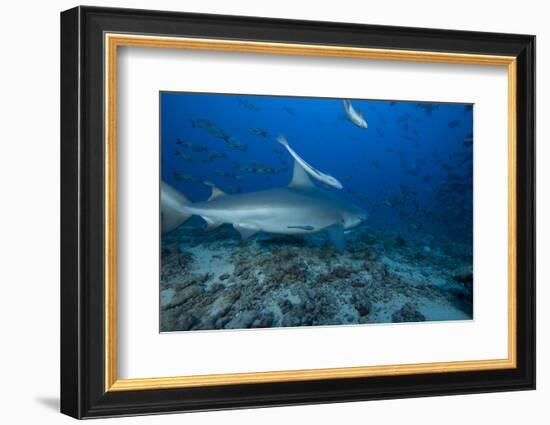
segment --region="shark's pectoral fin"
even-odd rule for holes
[[[208,217],[202,216],[202,218],[206,221],[207,225],[206,229],[207,231],[211,231],[222,225],[224,223],[216,221]]]
[[[242,239],[245,240],[255,234],[260,230],[257,226],[245,223],[234,223],[233,226],[240,234]]]
[[[344,230],[341,224],[337,223],[326,228],[325,230],[330,240],[340,254],[344,253],[345,247]]]

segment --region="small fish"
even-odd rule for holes
[[[248,147],[248,145],[247,144],[238,142],[236,139],[229,137],[223,139],[232,147],[232,148],[237,150],[246,151]]]
[[[208,151],[208,148],[204,146],[201,145],[191,144],[190,147],[191,150],[195,152],[204,152]]]
[[[204,130],[209,134],[214,137],[224,139],[229,136],[221,129],[215,126],[213,127],[204,127]]]
[[[255,169],[255,173],[256,172],[260,174],[271,174],[276,170],[272,169],[274,168],[261,166]]]
[[[198,119],[196,120],[190,119],[190,122],[193,128],[207,128],[216,127],[216,125],[214,122],[204,119]]]
[[[452,128],[456,128],[459,125],[460,121],[458,120],[453,120],[448,123],[448,127]]]
[[[289,115],[294,116],[294,111],[290,108],[285,106],[284,108],[283,106],[283,110],[289,114]]]
[[[220,128],[213,122],[209,120],[203,119],[194,120],[190,119],[193,128],[199,128],[205,130],[209,134],[214,137],[225,139],[228,135]]]
[[[243,99],[239,99],[239,104],[246,108],[247,109],[253,111],[257,111],[261,110],[259,107],[249,101]]]
[[[396,119],[397,124],[398,123],[400,123],[405,121],[409,119],[410,118],[410,114],[405,114],[400,116]]]
[[[433,112],[434,111],[439,108],[439,105],[436,105],[428,103],[416,103],[416,106],[419,108],[424,110],[427,115],[431,117]]]
[[[249,130],[251,134],[256,135],[262,137],[267,137],[269,136],[268,132],[260,128],[252,128]]]
[[[183,180],[191,182],[197,182],[200,181],[196,178],[188,174],[183,174],[175,172],[173,174],[174,179],[177,180]]]
[[[367,122],[364,118],[362,111],[356,111],[349,100],[343,100],[344,107],[347,117],[352,123],[361,128],[368,128]]]
[[[192,144],[183,140],[179,139],[176,140],[176,145],[181,145],[185,148],[188,149],[190,148]]]
[[[277,138],[277,142],[284,146],[295,160],[300,164],[309,175],[322,182],[332,187],[339,189],[343,188],[342,184],[335,178],[316,169],[311,166],[300,157],[290,146],[287,141],[285,137],[281,135]]]
[[[226,159],[227,157],[226,153],[221,153],[214,151],[210,151],[208,154],[208,159],[211,160],[215,159],[220,158]]]

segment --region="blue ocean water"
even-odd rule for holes
[[[385,229],[420,241],[438,239],[468,243],[472,242],[472,219],[473,105],[467,104],[351,99],[354,109],[362,111],[369,128],[360,128],[347,119],[341,99],[192,93],[161,92],[161,161],[162,179],[188,196],[193,201],[206,200],[211,189],[201,182],[205,180],[215,184],[228,193],[250,192],[287,185],[291,177],[293,160],[287,151],[274,139],[283,134],[294,150],[306,161],[319,170],[336,177],[344,186],[343,190],[328,189],[368,211],[370,216],[366,225],[374,229]]]
[[[343,203],[313,189],[304,189],[321,197],[327,206],[355,204],[345,211],[356,211],[359,226],[346,226],[347,218],[322,228],[322,212],[315,223],[287,223],[311,232],[305,235],[285,235],[260,232],[249,238],[240,223],[229,223],[207,230],[205,221],[197,215],[166,228],[161,238],[160,301],[160,331],[174,331],[340,325],[373,323],[466,320],[473,319],[472,219],[473,131],[474,105],[462,104],[350,99],[353,109],[363,115],[368,127],[351,121],[341,99],[162,92],[160,96],[161,179],[195,203],[209,199],[213,184],[228,194],[248,193],[287,186],[292,176],[294,159],[277,138],[284,135],[293,150],[312,167],[337,179],[343,187],[333,183],[330,188],[316,178],[315,185],[348,202]],[[239,209],[243,198],[220,198],[211,202]],[[187,200],[172,214],[186,217]],[[277,223],[279,234],[291,228],[282,220]],[[275,202],[275,198],[266,197],[260,202]],[[283,209],[273,214],[289,214]]]

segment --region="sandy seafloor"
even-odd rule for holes
[[[352,324],[459,320],[472,320],[472,246],[458,243],[425,244],[399,235],[377,231],[363,227],[346,234],[346,252],[339,255],[323,233],[305,237],[293,237],[259,234],[243,242],[231,226],[225,225],[206,233],[202,219],[194,217],[178,229],[162,237],[160,285],[160,332],[197,330],[336,325]]]

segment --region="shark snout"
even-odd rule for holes
[[[357,218],[358,221],[357,226],[361,226],[362,225],[368,220],[369,216],[367,213],[363,213],[365,214],[360,214]]]
[[[363,224],[367,221],[369,217],[367,213],[365,212],[360,212],[362,213],[357,213],[347,217],[345,220],[345,227],[348,229],[354,228],[359,226]]]

